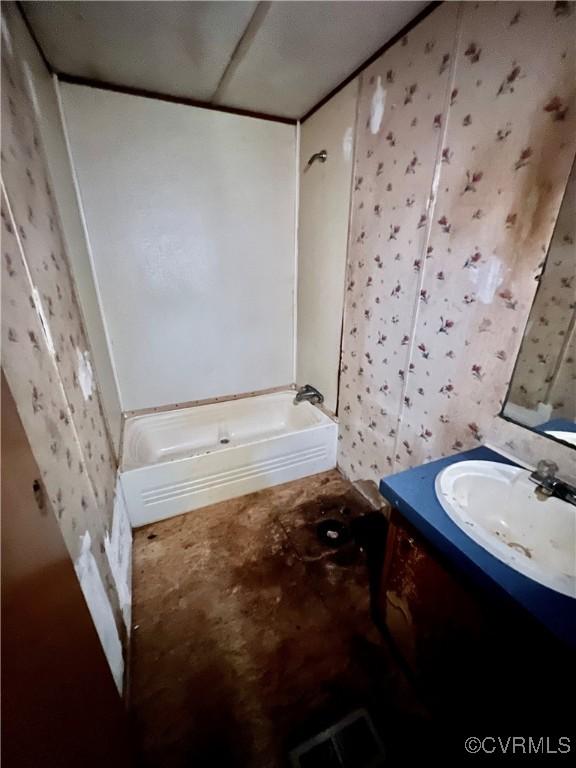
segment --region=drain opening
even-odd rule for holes
[[[222,438],[218,441],[221,442],[219,443],[224,445],[229,443],[231,441],[227,438]]]
[[[340,520],[334,519],[325,519],[316,524],[316,534],[319,541],[325,545],[334,548],[339,547],[349,542],[352,537],[350,529],[345,523]]]

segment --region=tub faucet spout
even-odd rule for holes
[[[306,384],[298,389],[294,401],[294,405],[304,401],[307,401],[314,404],[319,404],[323,403],[324,399],[323,395],[315,388],[309,384]]]

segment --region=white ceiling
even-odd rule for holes
[[[289,118],[300,118],[419,13],[429,3],[413,1],[299,2],[200,2],[163,0],[155,2],[25,2],[21,4],[46,58],[57,72],[160,93]]]

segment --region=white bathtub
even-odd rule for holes
[[[294,406],[294,392],[280,392],[230,401],[128,418],[124,432],[121,481],[131,522],[137,527],[241,495],[331,469],[336,466],[337,424],[316,407],[305,401]]]

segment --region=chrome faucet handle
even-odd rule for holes
[[[298,388],[293,402],[296,404],[305,400],[315,404],[321,404],[324,400],[324,396],[316,388],[309,384],[307,384]]]
[[[556,474],[560,468],[555,462],[546,460],[540,460],[537,464],[536,468],[530,475],[530,480],[537,485],[536,492],[539,497],[549,497],[553,496],[576,506],[576,486],[557,478]]]

